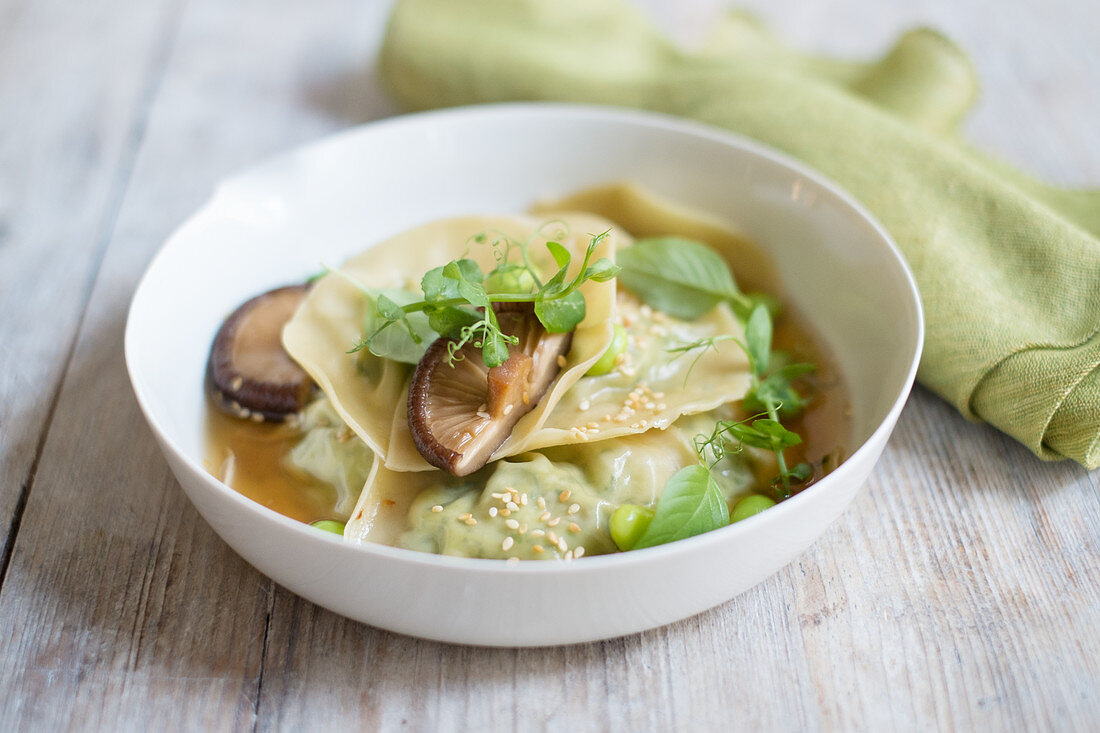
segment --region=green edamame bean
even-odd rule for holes
[[[621,550],[626,551],[632,549],[648,528],[654,516],[653,510],[643,506],[628,504],[624,504],[617,508],[612,515],[610,522],[610,534],[617,547]]]
[[[607,374],[613,370],[616,365],[617,358],[625,352],[627,344],[627,337],[625,329],[620,324],[615,324],[613,338],[611,343],[599,360],[590,367],[586,374],[589,376],[595,376]]]
[[[775,501],[765,496],[757,494],[753,494],[743,498],[737,502],[731,515],[731,523],[740,521],[763,511],[775,505]]]
[[[319,529],[341,535],[343,535],[345,528],[345,523],[339,521],[326,519],[324,520],[317,520],[311,523],[310,526]]]

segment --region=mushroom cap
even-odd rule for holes
[[[517,422],[536,405],[560,371],[559,357],[564,357],[572,343],[572,333],[550,334],[545,331],[529,303],[499,303],[494,306],[502,332],[518,338],[518,343],[508,345],[510,357],[502,364],[491,369],[485,365],[480,349],[468,343],[457,351],[452,366],[445,362],[454,339],[441,337],[432,344],[416,367],[410,387],[408,405],[408,422],[416,448],[429,463],[456,476],[465,476],[483,467],[509,436]]]
[[[240,306],[224,321],[213,342],[208,363],[208,380],[216,405],[237,417],[280,421],[301,410],[310,395],[313,385],[308,375],[287,353],[280,342],[283,328],[307,294],[308,285],[293,285],[275,289],[256,296]]]

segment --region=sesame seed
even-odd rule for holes
[[[496,517],[498,513],[498,509],[495,507],[490,507],[488,511],[489,515],[489,516],[494,518]]]
[[[601,431],[597,428],[590,428],[587,432],[587,433],[592,434],[597,434]]]
[[[564,503],[568,501],[571,495],[571,490],[566,489],[559,493],[558,500],[559,502]]]
[[[581,508],[579,504],[575,503],[569,506],[567,510],[567,514],[575,514],[579,512]]]
[[[573,549],[575,559],[583,556],[585,552],[585,548],[583,546],[579,546]]]
[[[514,557],[509,557],[506,561],[508,565],[515,565],[519,563],[521,561],[518,557],[512,556]]]
[[[569,531],[574,533],[578,533],[581,531],[581,527],[575,523],[570,523],[568,526]]]
[[[501,500],[505,499],[505,494],[501,493],[493,493],[490,495],[494,498]]]
[[[647,427],[649,423],[648,424],[648,420],[644,419],[643,418],[640,422],[641,426],[643,427]]]
[[[539,521],[544,522],[545,522],[550,519],[551,515],[552,514],[548,511],[542,513],[539,518]]]
[[[656,409],[659,411],[663,411],[667,409],[667,404],[662,402],[657,404]]]
[[[505,406],[503,411],[503,415],[508,416],[513,409],[515,405],[511,403],[510,403]]]
[[[264,422],[264,414],[257,412],[251,414],[250,418],[253,422],[260,423]]]
[[[567,544],[563,538],[560,538],[556,545],[558,550],[563,553],[567,552],[569,549]]]
[[[529,533],[531,537],[542,537],[546,535],[545,531],[541,529],[534,529]]]
[[[555,532],[551,531],[547,533],[547,537],[550,542],[555,545],[558,543],[559,539],[558,535]]]
[[[514,519],[507,519],[504,523],[507,527],[514,530],[519,528],[519,524],[518,520]]]
[[[439,513],[443,511],[443,506],[441,505],[435,505],[431,507],[431,511],[434,513]]]
[[[544,510],[546,509],[546,502],[544,497],[540,496],[536,499],[536,503],[539,509]]]
[[[565,356],[559,354],[557,357],[557,363],[559,367],[565,367],[567,363]]]
[[[527,493],[523,493],[520,499],[520,504],[525,507],[528,503],[528,495]]]
[[[231,384],[231,388],[234,392],[240,390],[243,385],[243,379],[241,376],[237,376],[232,380]]]
[[[477,520],[472,517],[470,517],[465,520],[464,521],[465,524],[469,526],[474,526],[477,524]]]
[[[467,520],[471,518],[473,516],[469,513],[463,513],[458,515],[457,519],[462,520]]]
[[[564,560],[569,561],[573,559],[574,555],[572,550],[570,550],[566,552],[564,556]]]
[[[532,548],[533,551],[540,554],[544,552],[545,552],[545,548],[540,544],[535,544]]]
[[[476,412],[477,417],[484,419],[488,419],[490,418],[490,414],[486,411],[480,411],[480,410]]]
[[[646,402],[645,405],[645,409],[649,410],[653,411],[652,410],[656,409],[656,403],[652,402]]]
[[[505,537],[502,543],[502,551],[508,551],[514,544],[514,538],[510,537]]]
[[[519,506],[513,501],[508,501],[506,504],[506,508],[510,511],[519,511]]]
[[[556,527],[560,523],[561,519],[560,517],[556,517],[546,522],[547,526],[552,527]]]
[[[518,533],[522,535],[526,533],[528,529],[528,525],[526,523],[522,524],[521,524],[518,530],[517,529]]]
[[[580,402],[578,406],[581,411],[586,411],[590,408],[591,404],[589,400],[585,399]]]
[[[511,515],[511,511],[509,509],[505,508],[500,510],[499,514],[503,517],[507,517]]]

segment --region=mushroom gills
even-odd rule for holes
[[[490,368],[484,364],[480,349],[468,343],[457,351],[453,366],[445,363],[453,339],[439,338],[431,345],[415,369],[409,392],[408,421],[417,449],[428,462],[456,476],[465,476],[483,467],[510,435],[516,423],[536,406],[560,370],[559,358],[568,353],[573,333],[548,334],[538,321],[530,304],[495,304],[501,331],[518,339],[517,343],[509,345],[509,357],[503,364]]]
[[[224,321],[215,338],[210,354],[207,373],[209,386],[215,402],[221,409],[243,419],[281,421],[298,412],[304,407],[313,389],[313,384],[307,373],[288,355],[281,343],[282,329],[308,293],[307,285],[294,285],[275,289],[252,298],[240,306]]]

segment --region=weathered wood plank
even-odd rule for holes
[[[0,240],[0,348],[0,368],[16,363],[30,343],[57,380],[67,347],[51,351],[45,334],[23,335],[25,320],[8,314],[8,285],[60,266],[87,289],[97,260],[85,252],[58,266],[62,244],[87,233],[107,247],[31,491],[0,604],[0,727],[315,729],[342,726],[370,729],[738,729],[765,730],[904,729],[1091,730],[1100,718],[1100,477],[1068,464],[1042,464],[994,430],[965,423],[943,402],[918,389],[871,483],[847,514],[795,564],[730,603],[679,624],[625,639],[549,650],[467,649],[409,639],[349,622],[275,587],[231,554],[196,515],[171,479],[130,397],[120,357],[124,310],[141,269],[167,231],[203,199],[213,182],[251,159],[388,111],[368,73],[387,5],[335,0],[312,4],[196,1],[187,11],[170,55],[154,31],[123,28],[114,40],[103,4],[82,7],[78,26],[32,4],[4,6],[0,19],[0,219],[37,234]],[[1098,10],[1067,2],[1036,8],[1009,2],[993,17],[982,4],[930,0],[904,8],[844,0],[813,6],[788,1],[750,4],[798,41],[855,54],[876,51],[895,30],[923,20],[945,28],[974,53],[988,92],[970,129],[986,145],[1058,179],[1095,182],[1100,174],[1100,143],[1093,131],[1100,60],[1087,32]],[[69,67],[56,60],[28,81],[6,59],[31,57],[29,41],[50,35],[69,34],[88,77],[139,111],[104,119],[75,102],[58,112],[31,92]],[[49,401],[36,393],[12,409],[0,389],[0,509],[10,513],[9,480],[23,481]],[[92,45],[167,59],[163,84],[92,63]],[[719,0],[683,7],[647,0],[645,5],[686,36],[702,31]],[[55,180],[24,189],[7,171],[56,146]],[[6,104],[17,93],[44,118],[26,152],[7,135],[12,118],[33,131],[33,117]],[[92,164],[70,156],[83,139],[70,123],[86,109],[94,123]],[[74,327],[82,300],[61,307],[55,328]],[[145,122],[137,82],[156,100]],[[130,182],[125,150],[141,142]],[[10,438],[8,428],[25,414],[29,422]],[[159,16],[145,7],[135,12],[155,25]],[[20,270],[7,269],[13,240]],[[116,222],[110,206],[126,191]],[[60,215],[76,210],[84,229]],[[26,241],[42,242],[28,260]]]
[[[252,726],[272,584],[235,557],[197,516],[170,475],[133,401],[123,365],[122,334],[129,298],[146,263],[170,231],[210,193],[215,182],[246,163],[346,124],[341,115],[358,116],[362,95],[309,101],[310,78],[356,67],[362,47],[359,35],[373,26],[356,22],[363,9],[351,2],[320,4],[195,2],[170,30],[164,77],[140,126],[140,147],[118,216],[104,223],[107,245],[44,447],[0,597],[0,648],[0,729],[85,727],[113,729],[244,728]],[[81,33],[100,44],[114,18],[108,13],[87,19]],[[32,265],[22,262],[17,273],[26,280]],[[55,218],[63,214],[62,202],[51,203]],[[5,322],[5,332],[17,332],[15,323]],[[111,66],[94,73],[109,77]]]
[[[850,511],[793,566],[722,607],[668,628],[605,643],[547,650],[466,649],[412,640],[350,623],[277,589],[259,706],[259,727],[273,730],[349,726],[424,729],[830,730],[839,729],[1089,730],[1100,717],[1100,596],[1100,508],[1094,476],[1071,464],[1042,464],[1014,442],[986,427],[967,424],[944,402],[918,389],[878,470]],[[971,126],[982,145],[1035,167],[1055,180],[1082,181],[1100,174],[1097,140],[1081,156],[1050,155],[1060,141],[1028,134],[1052,120],[1086,134],[1088,115],[1070,119],[1057,110],[1081,108],[1073,93],[1100,65],[1091,50],[1083,69],[1071,61],[1086,43],[1070,4],[1029,11],[1013,4],[995,36],[987,37],[988,10],[976,4],[930,2],[910,8],[839,1],[811,9],[796,3],[755,3],[757,11],[816,46],[855,54],[876,52],[891,34],[923,20],[933,20],[974,51],[987,88],[1006,93],[983,106]],[[682,6],[644,2],[686,39],[703,31],[716,2]],[[1024,27],[1051,35],[1028,34],[1030,53],[1005,55]],[[1024,57],[1036,76],[1020,84],[1014,71]],[[1045,54],[1053,36],[1066,50]],[[1051,68],[1063,84],[1050,90]],[[1033,104],[1038,95],[1052,104]]]
[[[160,75],[160,52],[174,27],[173,2],[157,0],[136,6],[121,2],[80,3],[52,2],[5,4],[0,29],[0,353],[0,547],[7,547],[7,532],[35,461],[39,444],[111,224],[130,172],[150,94]]]

